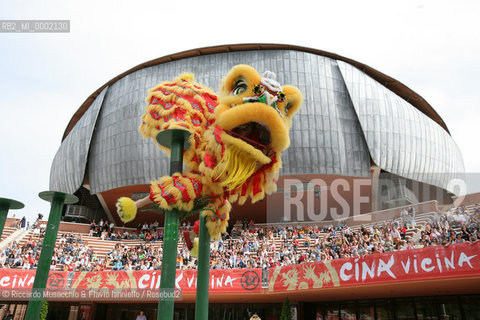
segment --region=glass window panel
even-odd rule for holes
[[[323,313],[323,308],[317,308],[315,318],[315,320],[327,320],[327,316]]]
[[[361,301],[357,302],[357,312],[358,320],[374,320],[375,318],[375,314],[374,301],[370,300],[371,301]]]
[[[394,320],[394,316],[393,312],[394,308],[392,301],[388,300],[379,300],[375,302],[376,315],[376,319],[379,320]]]
[[[325,315],[326,320],[339,320],[339,311],[338,306],[329,306],[327,305],[325,309]]]
[[[415,298],[416,309],[417,317],[418,320],[437,320],[439,319],[437,309],[438,306],[435,303],[432,297],[421,297],[419,298]],[[401,307],[398,309],[402,309]]]
[[[436,303],[438,306],[439,311],[440,319],[445,320],[461,320],[461,311],[458,297],[454,296],[455,297],[438,297]]]
[[[70,309],[69,318],[67,319],[72,320],[76,320],[78,318],[79,306],[71,306]]]
[[[356,320],[356,309],[354,305],[352,304],[348,305],[342,305],[340,308],[340,319],[343,320]]]
[[[466,296],[460,297],[460,300],[465,317],[465,320],[479,320],[480,318],[480,296],[476,295],[474,296]]]

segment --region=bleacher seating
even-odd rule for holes
[[[1,237],[1,238],[0,242],[4,240],[8,237],[13,233],[18,230],[17,228],[13,227],[4,227]]]
[[[304,261],[298,257],[307,256],[317,249],[317,259],[319,254],[317,248],[324,250],[325,245],[332,247],[341,234],[367,235],[372,239],[375,234],[381,234],[385,237],[405,223],[400,217],[384,221],[376,222],[351,224],[342,228],[338,226],[316,227],[315,223],[303,224],[297,223],[281,224],[282,228],[289,228],[294,231],[287,238],[278,232],[278,225],[252,225],[248,227],[246,223],[241,229],[242,235],[238,237],[228,237],[223,240],[222,246],[232,248],[251,262],[256,263],[263,260],[275,260],[279,253],[287,249],[295,262]],[[139,239],[131,240],[114,240],[104,239],[84,233],[60,231],[57,236],[56,249],[60,248],[65,241],[60,239],[72,237],[71,241],[78,242],[85,249],[90,249],[86,253],[90,257],[97,258],[99,264],[106,264],[103,268],[109,270],[113,268],[114,262],[112,258],[112,252],[121,247],[131,249],[141,246],[155,250],[158,254],[157,259],[161,260],[160,252],[163,245],[163,241],[147,241]],[[414,243],[419,247],[418,239],[427,225],[431,224],[437,214],[434,212],[416,213],[413,225],[409,223],[404,236],[396,241],[394,250],[407,249],[407,243]],[[17,246],[24,247],[29,241],[42,242],[42,235],[38,230],[30,230],[18,241]],[[257,230],[262,230],[265,238],[248,251],[243,253],[242,246],[246,246],[245,242],[253,241],[258,235]],[[471,205],[461,208],[462,212],[466,212],[469,216],[479,211],[479,205]],[[218,243],[212,245],[212,259],[216,261],[219,255],[225,257],[225,252],[218,252]],[[188,256],[183,249],[185,245],[182,237],[180,237],[178,251],[180,256]],[[306,230],[307,233],[315,229],[309,236],[302,238],[294,235],[297,231]],[[2,239],[14,232],[16,228],[5,227]],[[195,267],[195,259],[190,259],[182,264],[189,268]],[[54,269],[61,270],[67,267],[59,263]],[[338,252],[333,254],[340,258],[340,248],[335,248]],[[382,246],[381,250],[385,250],[386,246]],[[260,262],[257,266],[263,266]],[[459,227],[454,230],[458,231]],[[133,228],[130,232],[134,232]]]

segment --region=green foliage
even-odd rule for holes
[[[40,311],[40,315],[39,320],[45,320],[47,318],[48,310],[48,303],[45,299],[42,303]]]
[[[280,320],[291,320],[292,318],[291,310],[290,307],[290,303],[288,298],[287,297],[283,303],[280,318]]]

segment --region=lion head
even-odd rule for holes
[[[290,86],[282,86],[276,80],[274,72],[267,71],[261,77],[253,67],[245,65],[236,65],[223,80],[218,105],[215,110],[216,125],[222,129],[222,140],[225,144],[225,166],[220,166],[216,173],[217,178],[228,172],[228,176],[223,178],[223,183],[232,190],[241,185],[257,170],[270,163],[282,153],[290,144],[289,133],[293,115],[297,112],[302,102],[302,95],[296,87]]]

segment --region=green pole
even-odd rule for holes
[[[209,304],[209,279],[210,257],[210,237],[206,225],[206,218],[200,213],[200,218],[199,227],[200,227],[198,260],[197,277],[197,290],[196,294],[195,317],[196,320],[208,320]]]
[[[2,204],[1,206],[0,204],[0,240],[3,233],[4,226],[6,221],[9,209],[9,207],[7,204],[6,206]]]
[[[10,199],[6,198],[0,198],[0,239],[3,232],[4,226],[8,215],[8,211],[11,209],[22,209],[24,206],[24,204],[15,200]]]
[[[174,298],[173,296],[175,288],[177,248],[178,246],[179,224],[179,214],[178,210],[165,211],[164,230],[164,242],[162,262],[159,299],[157,314],[157,320],[172,320],[174,315]],[[175,173],[182,173],[183,165],[183,154],[185,137],[187,133],[183,130],[175,130],[173,129],[162,132],[157,135],[157,141],[163,145],[169,145],[171,149],[170,162],[170,177]]]
[[[44,296],[44,291],[47,282],[52,256],[54,249],[61,216],[64,203],[65,204],[70,204],[78,202],[78,198],[76,196],[60,192],[46,191],[40,193],[39,197],[52,203],[47,226],[44,236],[41,253],[36,272],[32,290],[32,294],[29,301],[28,308],[26,313],[25,320],[39,320],[40,311]]]

